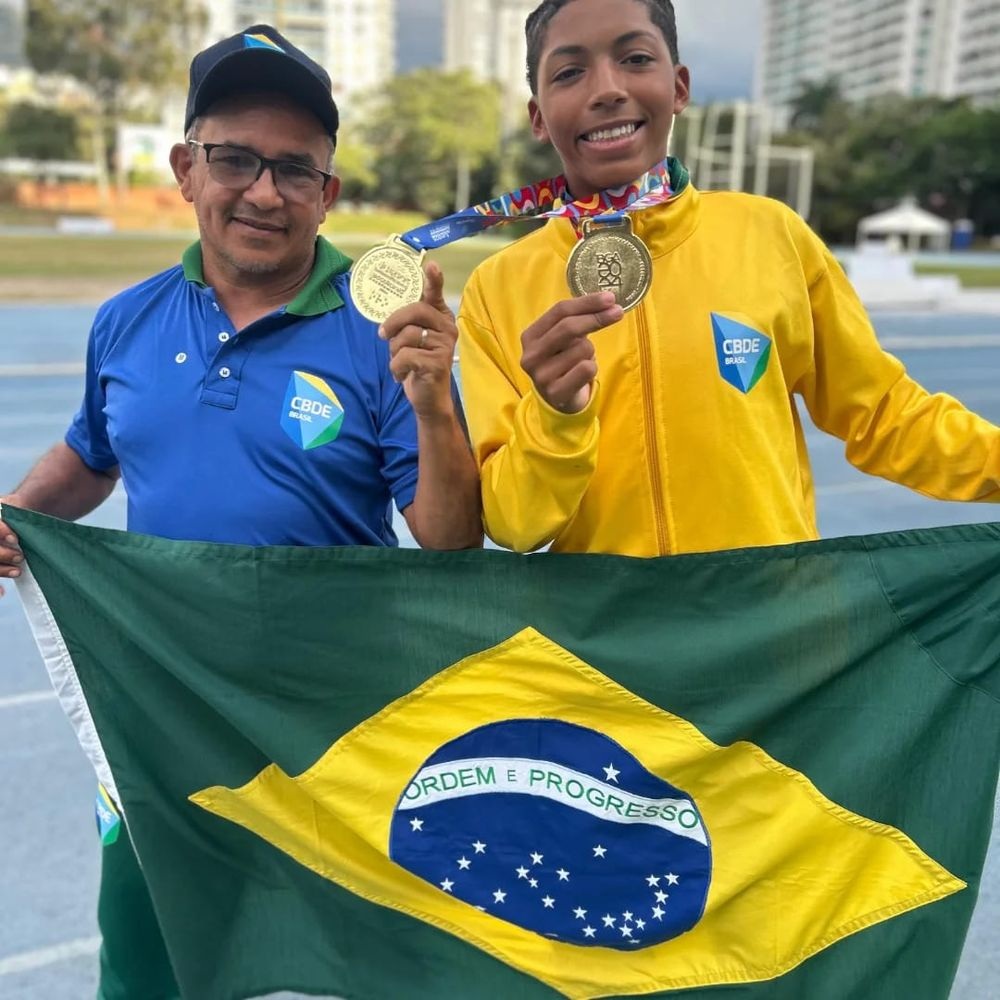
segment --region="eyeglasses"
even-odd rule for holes
[[[289,160],[271,159],[237,146],[188,140],[189,145],[203,149],[211,177],[222,186],[236,190],[244,190],[256,182],[266,169],[270,169],[275,186],[282,197],[291,201],[311,200],[334,176],[307,164]]]

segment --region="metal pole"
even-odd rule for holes
[[[757,139],[754,178],[754,194],[767,196],[769,184],[770,171],[771,141],[770,112],[764,105],[756,105],[755,110],[759,116],[760,132]]]
[[[813,182],[814,173],[815,151],[810,148],[801,150],[799,188],[797,202],[797,211],[804,219],[808,220],[812,206]]]
[[[729,186],[729,190],[740,191],[744,189],[744,177],[746,156],[748,115],[748,108],[745,101],[736,101],[733,108],[733,126]]]

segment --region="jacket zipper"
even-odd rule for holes
[[[645,316],[645,306],[640,305],[636,312],[639,339],[640,357],[640,368],[643,396],[643,406],[646,429],[647,456],[651,480],[658,554],[665,555],[669,553],[666,525],[665,505],[662,488],[662,478],[657,443],[655,408],[653,398],[652,371],[652,361],[649,334]]]

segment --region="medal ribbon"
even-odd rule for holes
[[[637,211],[667,202],[682,192],[689,182],[688,172],[678,160],[669,156],[637,180],[620,188],[604,190],[586,199],[567,201],[571,197],[564,175],[530,185],[409,231],[400,237],[403,242],[417,250],[436,249],[493,227],[520,219],[568,218],[574,220],[613,213],[616,220],[624,213]]]

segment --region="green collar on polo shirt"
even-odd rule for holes
[[[300,316],[315,316],[338,309],[344,305],[343,299],[333,286],[331,279],[348,271],[353,261],[323,237],[317,237],[315,257],[312,271],[306,283],[292,302],[287,305],[286,313]],[[183,272],[186,279],[202,287],[207,287],[204,277],[201,245],[199,240],[187,248],[182,257]]]

